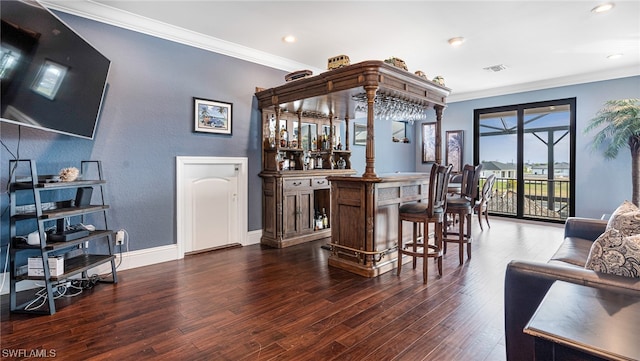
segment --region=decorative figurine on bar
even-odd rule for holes
[[[285,81],[287,82],[312,76],[312,74],[313,74],[311,70],[300,70],[287,74],[285,77]]]
[[[427,75],[422,71],[421,70],[417,70],[414,74],[424,79],[428,79]]]
[[[406,64],[402,59],[394,57],[391,57],[385,60],[384,61],[384,62],[407,71],[408,69]]]
[[[337,55],[339,56],[335,56],[328,59],[328,64],[327,69],[330,70],[338,69],[339,68],[350,65],[350,60],[348,56],[346,55]]]

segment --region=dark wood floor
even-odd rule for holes
[[[562,233],[560,226],[518,222],[492,217],[492,228],[483,232],[474,224],[473,258],[459,267],[456,245],[451,245],[444,261],[444,275],[438,279],[435,264],[431,267],[428,285],[423,286],[421,271],[405,267],[400,278],[392,271],[371,280],[327,266],[328,251],[321,249],[318,242],[281,249],[264,248],[256,245],[189,256],[184,259],[120,272],[118,285],[102,284],[80,296],[63,301],[54,316],[32,316],[8,313],[8,296],[1,296],[1,348],[5,359],[9,350],[25,350],[44,349],[66,360],[365,360],[504,360],[503,311],[503,282],[505,265],[512,259],[548,259],[561,241]]]

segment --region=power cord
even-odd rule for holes
[[[78,288],[82,290],[88,290],[94,288],[96,284],[100,281],[100,276],[96,274],[95,274],[88,278],[72,279],[71,282],[71,286]]]
[[[60,283],[54,286],[53,295],[54,300],[63,297],[74,297],[80,295],[85,290],[91,289],[99,282],[100,278],[98,275],[93,275],[89,278],[71,279]],[[25,306],[24,310],[29,311],[36,310],[45,305],[47,298],[47,291],[46,287],[41,285],[39,290],[35,294],[35,298],[30,303]],[[71,293],[69,292],[73,290],[76,292]]]
[[[22,127],[18,125],[18,140],[16,148],[16,153],[14,154],[0,138],[0,143],[6,150],[11,156],[14,160],[18,160],[20,156],[20,152],[21,132]],[[9,172],[9,178],[8,178],[5,190],[8,195],[11,180],[19,163],[15,161]],[[0,217],[4,217],[5,213],[9,210],[11,200],[9,197],[9,201],[6,207],[1,211]]]
[[[3,274],[2,284],[0,288],[0,291],[5,289],[4,288],[7,276],[7,272],[9,261],[9,256],[10,246],[11,242],[8,242],[7,245],[6,256],[4,265]]]
[[[4,148],[11,156],[14,160],[18,160],[20,156],[20,152],[21,132],[22,126],[18,126],[18,139],[16,147],[16,153],[14,154],[0,138],[0,143]],[[0,291],[4,289],[5,284],[7,276],[7,272],[9,261],[9,257],[11,240],[10,239],[7,243],[6,257],[3,269],[2,287],[0,287]],[[14,162],[13,166],[9,169],[9,177],[7,180],[6,189],[6,194],[9,194],[11,180],[13,179],[13,176],[18,165],[18,162]],[[4,218],[5,213],[8,211],[11,205],[11,197],[9,197],[7,205],[0,214],[0,218]]]
[[[129,254],[129,236],[128,232],[124,229],[122,229],[118,230],[124,233],[123,243],[119,245],[119,255],[118,264],[116,265],[116,269],[118,269],[121,265],[123,261],[123,245],[125,246],[127,254],[128,252]]]

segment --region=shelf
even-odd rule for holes
[[[45,189],[53,189],[76,188],[86,186],[90,186],[104,184],[107,182],[103,180],[76,180],[78,181],[66,182],[41,182],[33,184],[31,181],[23,181],[12,183],[10,185],[10,191],[21,190],[29,190],[34,188]]]
[[[49,251],[53,251],[72,247],[83,243],[89,241],[103,237],[106,237],[110,235],[113,236],[114,232],[113,230],[99,230],[95,231],[92,231],[88,236],[77,239],[71,241],[63,242],[47,242],[43,250]],[[23,242],[15,241],[15,238],[13,247],[16,249],[25,250],[30,250],[41,249],[41,247],[37,245],[30,245]]]
[[[297,153],[301,153],[305,152],[309,154],[321,154],[340,153],[344,154],[351,153],[351,151],[343,150],[309,150],[293,148],[285,148],[280,147],[276,148],[265,148],[264,151],[272,153],[283,152]]]
[[[306,151],[302,148],[298,148],[282,147],[278,147],[274,148],[268,148],[264,150],[266,150],[288,152],[302,152]]]
[[[89,206],[72,207],[58,208],[50,210],[44,211],[42,217],[39,219],[46,220],[50,220],[81,215],[91,213],[103,211],[110,207],[107,205],[87,205]],[[16,214],[11,217],[14,220],[20,220],[36,218],[37,216],[35,212]]]
[[[327,169],[313,168],[315,169],[301,170],[264,170],[258,175],[262,177],[285,176],[327,176],[342,176],[355,175],[357,170],[351,169]]]
[[[65,271],[62,275],[50,277],[50,281],[56,281],[63,280],[77,274],[111,261],[111,260],[115,259],[115,255],[106,255],[84,254],[79,256],[70,258],[64,260]],[[44,277],[25,276],[22,280],[44,280]]]
[[[11,206],[10,227],[11,251],[9,289],[10,312],[15,312],[53,315],[56,311],[54,292],[57,284],[73,276],[107,263],[111,264],[111,279],[103,282],[117,283],[117,277],[113,242],[114,231],[109,229],[106,212],[110,207],[104,203],[105,198],[104,189],[106,182],[102,175],[101,161],[82,161],[80,167],[82,173],[77,181],[65,182],[56,182],[50,181],[54,176],[39,176],[36,167],[36,161],[25,159],[9,160],[10,170],[22,165],[21,171],[10,173],[9,193]],[[88,214],[94,214],[92,219],[98,230],[70,234],[68,238],[82,237],[65,242],[63,237],[55,237],[51,233],[46,240],[42,239],[35,245],[29,245],[24,238],[17,235],[17,222],[27,220],[38,224],[36,231],[41,235],[45,235],[48,221],[56,221],[56,229],[61,230],[71,217],[82,217]],[[52,252],[65,255],[63,274],[46,278],[42,275],[38,276],[29,276],[22,271],[24,257],[17,257],[20,251],[28,251],[36,256],[46,260]],[[43,283],[47,293],[46,298],[37,310],[24,310],[29,303],[18,305],[17,283],[25,280],[38,280]],[[86,203],[77,191],[85,187],[91,188],[94,195],[94,204],[75,206]],[[99,254],[88,254],[88,242],[98,242],[109,250]],[[77,202],[66,197],[75,188]],[[15,174],[28,174],[22,169],[29,170],[28,176],[16,178]],[[44,261],[45,273],[49,268],[49,263]],[[22,197],[30,193],[31,197]]]

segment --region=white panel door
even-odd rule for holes
[[[176,223],[177,258],[183,258],[186,253],[197,252],[223,246],[240,244],[245,245],[247,241],[248,213],[248,178],[247,174],[248,164],[248,159],[243,157],[216,157],[186,156],[176,158]]]
[[[237,165],[231,164],[208,164],[206,165],[193,165],[188,167],[187,176],[191,180],[187,184],[187,221],[190,226],[186,229],[188,237],[191,241],[186,244],[185,252],[195,252],[240,242],[237,232],[238,228],[238,204],[237,199],[238,188]]]

